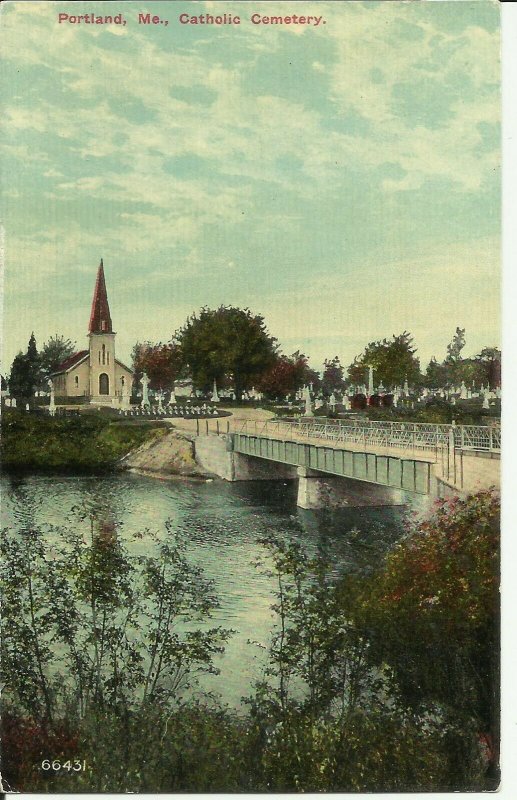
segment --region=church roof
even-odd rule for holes
[[[105,281],[103,265],[103,260],[101,259],[97,275],[92,304],[89,325],[89,333],[113,333]]]
[[[52,375],[60,374],[67,371],[73,367],[77,365],[89,355],[89,350],[82,350],[77,352],[64,361],[53,371]]]
[[[122,367],[129,372],[133,374],[134,374],[134,370],[133,369],[129,367],[118,359],[116,358],[115,360],[116,364],[117,364]]]

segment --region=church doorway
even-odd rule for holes
[[[109,377],[106,373],[102,373],[99,377],[99,395],[109,395]]]

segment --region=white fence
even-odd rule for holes
[[[265,422],[234,419],[231,423],[231,429],[235,432],[277,438],[297,440],[303,439],[326,440],[335,444],[349,443],[368,448],[396,448],[417,453],[434,453],[438,460],[438,452],[444,449],[453,449],[499,453],[501,448],[501,427],[479,426],[435,425],[424,423],[334,421],[325,420],[295,421],[269,420]]]

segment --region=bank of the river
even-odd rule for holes
[[[87,414],[70,417],[59,417],[41,416],[5,409],[2,415],[2,467],[6,471],[43,472],[70,472],[74,474],[111,471],[118,466],[121,459],[144,443],[157,442],[166,432],[166,426],[155,422],[127,423],[104,414]]]
[[[161,436],[154,436],[148,439],[137,448],[121,459],[120,466],[137,473],[151,477],[164,478],[179,476],[193,478],[209,477],[209,473],[196,463],[194,437],[192,433],[176,430],[170,426]]]
[[[206,478],[213,476],[195,461],[195,440],[198,421],[194,419],[154,420],[125,419],[108,413],[82,413],[76,416],[56,417],[37,415],[6,409],[2,416],[2,464],[6,471],[29,472],[63,472],[75,474],[107,472],[122,469],[157,478],[179,477]],[[262,421],[273,416],[271,412],[260,409],[245,408],[234,410],[238,419]]]

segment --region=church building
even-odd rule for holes
[[[107,295],[102,258],[96,279],[89,324],[89,348],[76,353],[63,362],[51,376],[56,400],[66,401],[67,398],[83,398],[85,403],[96,405],[118,405],[123,397],[128,399],[132,392],[133,371],[115,357],[115,340],[116,334],[113,330]]]

